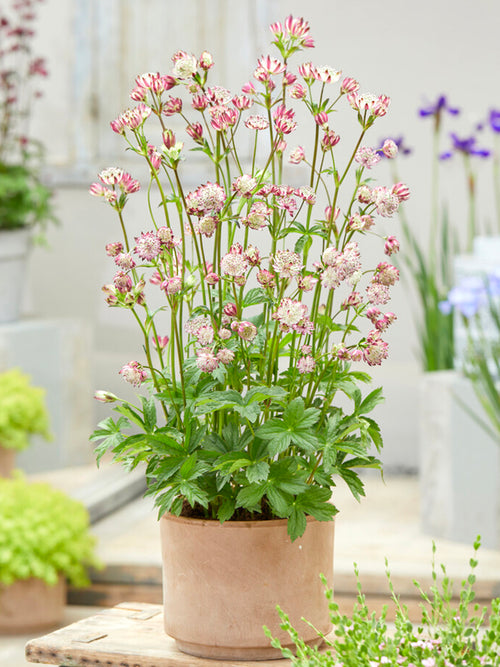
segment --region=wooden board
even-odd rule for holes
[[[161,605],[131,602],[123,603],[49,634],[29,642],[26,646],[26,658],[28,662],[60,665],[66,667],[226,667],[285,667],[291,664],[289,660],[250,661],[222,661],[198,658],[182,653],[176,649],[175,642],[164,633],[162,609]]]

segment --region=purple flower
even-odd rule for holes
[[[489,116],[489,123],[492,130],[497,133],[500,133],[500,110],[491,109]]]
[[[452,150],[443,153],[439,156],[441,160],[451,158],[455,152],[459,152],[465,155],[471,155],[482,157],[489,157],[492,151],[476,147],[476,137],[472,136],[461,139],[454,133],[450,134],[452,141]]]
[[[456,115],[460,113],[460,109],[449,105],[445,95],[441,95],[434,104],[431,104],[423,108],[419,109],[419,114],[421,117],[434,116],[440,116],[443,111],[447,111],[450,115]]]
[[[487,301],[487,297],[484,280],[478,276],[471,276],[465,278],[456,286],[451,289],[448,295],[448,299],[439,304],[440,311],[444,314],[449,314],[455,307],[464,316],[467,318],[474,316],[478,311]]]

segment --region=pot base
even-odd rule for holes
[[[56,585],[50,586],[41,580],[32,578],[25,580],[19,580],[8,586],[0,587],[0,634],[21,634],[42,631],[60,624],[63,617],[66,598],[66,581],[61,577]]]
[[[177,649],[182,652],[195,657],[222,660],[248,661],[275,660],[284,658],[281,651],[272,647],[234,647],[214,646],[175,640]],[[319,638],[305,642],[309,647],[320,646],[323,642],[323,638]],[[293,651],[295,647],[293,644],[287,646],[283,644],[283,646]]]

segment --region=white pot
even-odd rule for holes
[[[30,229],[0,230],[0,324],[11,322],[19,319],[23,298],[25,279],[27,272],[27,263],[30,247],[31,236]]]

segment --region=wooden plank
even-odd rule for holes
[[[106,667],[285,667],[291,664],[289,660],[239,661],[203,659],[184,654],[177,650],[174,641],[164,633],[162,607],[144,603],[131,602],[124,603],[32,641],[26,645],[26,658],[28,662],[59,665],[67,667],[86,667],[90,665],[106,665]]]

